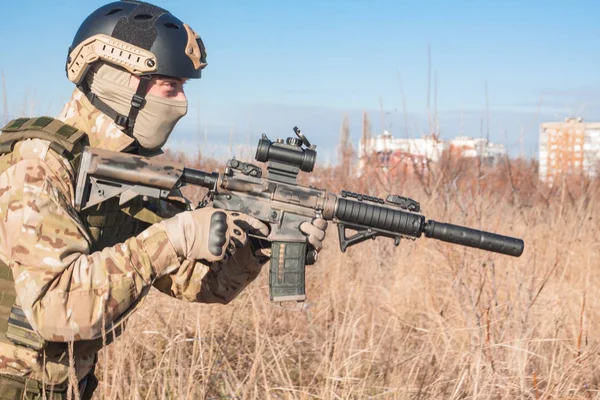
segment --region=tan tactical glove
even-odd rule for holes
[[[205,260],[209,262],[222,261],[234,253],[236,248],[244,247],[248,241],[247,232],[258,233],[266,237],[269,232],[268,226],[251,216],[241,213],[207,207],[180,213],[174,217],[159,223],[165,231],[178,256],[191,260]]]
[[[300,230],[308,236],[308,240],[313,249],[311,249],[309,245],[309,251],[307,255],[306,261],[308,265],[314,264],[317,260],[318,254],[321,250],[323,246],[322,242],[326,235],[326,230],[328,225],[327,221],[321,218],[316,218],[310,222],[312,223],[305,222],[300,225]]]
[[[322,249],[322,242],[326,235],[326,230],[328,225],[327,221],[321,218],[315,218],[311,223],[305,222],[300,225],[300,230],[308,236],[308,240],[310,244],[314,247],[317,252]]]

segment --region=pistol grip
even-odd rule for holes
[[[271,245],[270,274],[270,299],[274,302],[284,302],[291,301],[302,302],[306,299],[305,284],[305,271],[307,246],[306,242],[295,242],[273,241]]]

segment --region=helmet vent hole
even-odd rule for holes
[[[167,28],[174,29],[179,29],[181,28],[177,25],[171,22],[168,22],[163,25]]]
[[[148,14],[138,14],[134,16],[134,20],[143,21],[149,20],[154,18],[153,17],[153,16]]]
[[[115,8],[117,9],[114,9],[110,11],[105,14],[107,16],[113,15],[123,10],[119,8]]]

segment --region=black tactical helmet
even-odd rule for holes
[[[74,68],[78,58],[86,64],[82,72],[68,78],[79,84],[90,64],[99,59],[125,68],[139,75],[151,73],[181,78],[200,78],[202,69],[206,64],[206,54],[202,40],[190,27],[162,8],[140,1],[126,0],[108,4],[98,9],[88,16],[79,28],[69,49],[69,56],[67,60],[67,75]],[[143,65],[137,65],[136,58],[140,53],[146,56]],[[85,49],[91,45],[95,48]]]
[[[125,0],[111,3],[99,8],[86,18],[78,30],[70,47],[66,65],[67,77],[78,86],[95,106],[114,119],[117,124],[126,127],[131,131],[138,111],[143,107],[146,88],[150,77],[155,74],[181,78],[200,78],[202,69],[206,66],[206,52],[201,38],[187,25],[162,8],[144,2],[132,0]],[[132,100],[132,109],[128,116],[120,115],[96,98],[87,86],[84,78],[91,65],[98,60],[115,65],[141,77],[138,93]]]

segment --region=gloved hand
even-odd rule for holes
[[[322,242],[326,235],[326,230],[328,225],[327,221],[321,218],[314,218],[311,223],[305,222],[300,225],[300,230],[308,236],[308,240],[314,249],[311,256],[313,258],[307,257],[307,264],[313,264],[316,262],[318,253],[323,247]]]
[[[206,207],[180,213],[174,217],[158,223],[165,231],[178,256],[191,260],[205,260],[209,262],[221,261],[234,253],[236,248],[240,248],[246,245],[248,238],[246,232],[259,233],[266,237],[269,232],[268,226],[255,218],[242,213],[223,210],[210,207]]]

